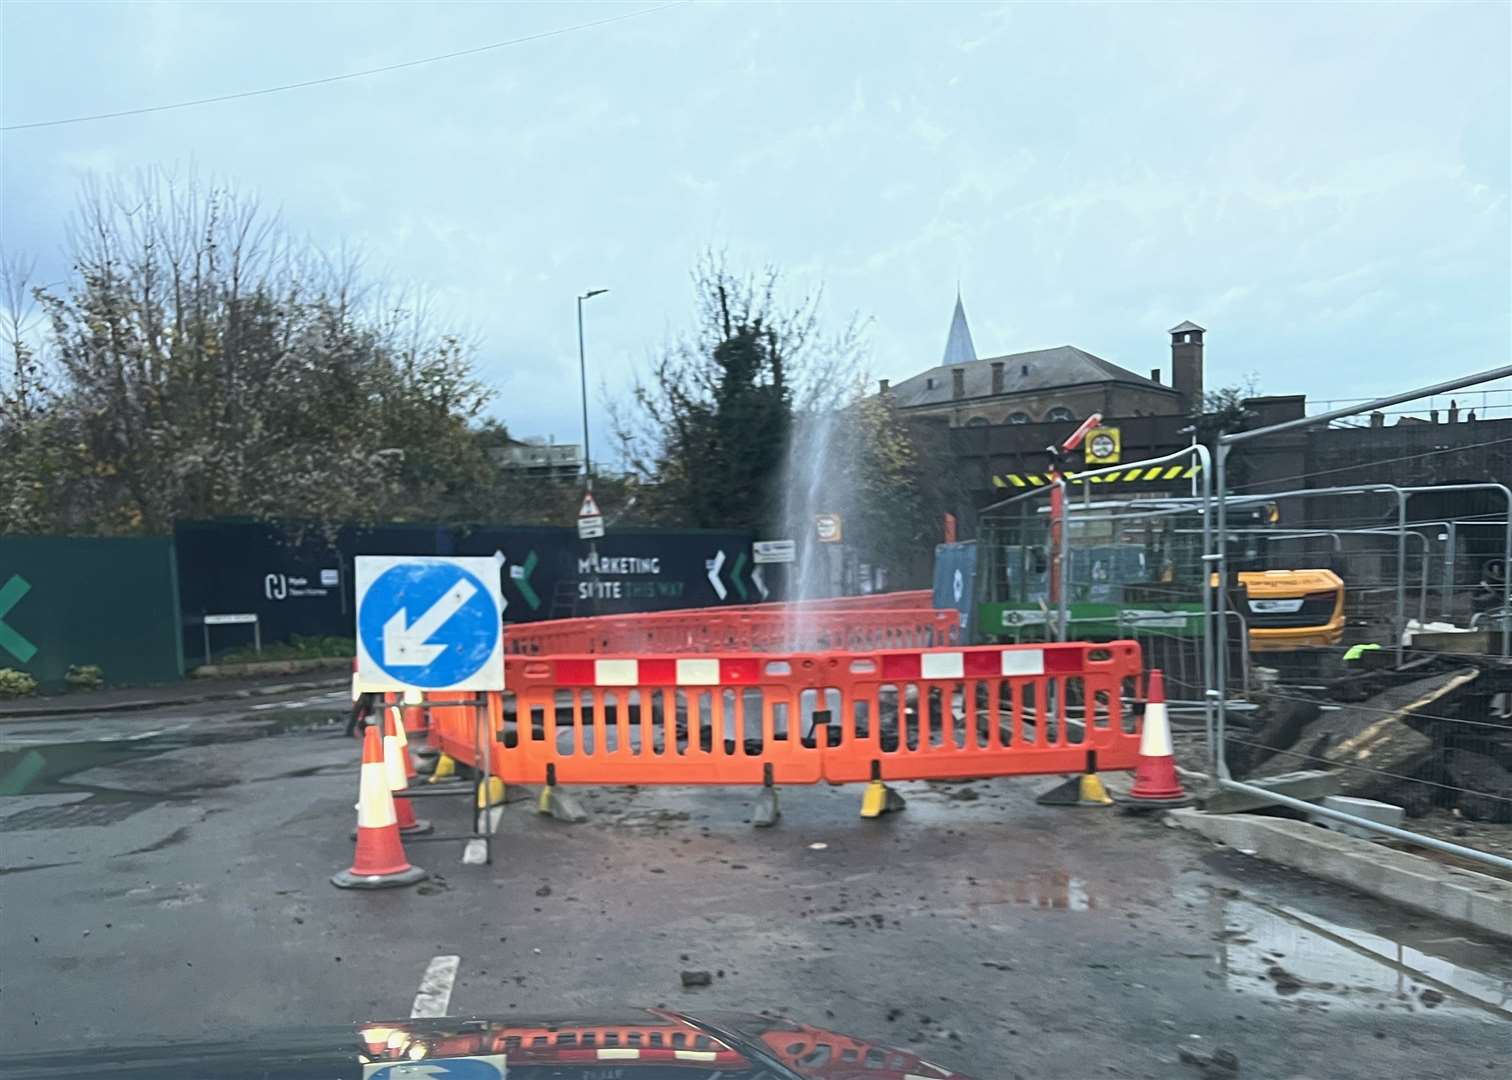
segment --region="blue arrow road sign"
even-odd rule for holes
[[[492,558],[449,558],[362,556],[357,559],[358,682],[369,688],[503,689],[501,642],[501,603],[498,566]]]

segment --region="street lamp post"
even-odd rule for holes
[[[591,462],[589,435],[588,407],[583,322],[583,301],[605,293],[608,289],[596,289],[577,296],[577,315],[579,346],[583,441],[584,473],[586,488],[591,491],[592,485]]]

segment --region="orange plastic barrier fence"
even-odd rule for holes
[[[955,609],[895,609],[863,610],[792,609],[778,610],[752,608],[739,610],[696,610],[559,620],[506,627],[505,651],[513,655],[621,654],[750,651],[815,651],[947,646],[959,642],[961,617]]]
[[[772,602],[748,605],[723,606],[715,610],[727,612],[735,611],[756,612],[788,608],[804,610],[853,610],[927,609],[933,607],[933,595],[930,589],[919,589],[844,597],[816,598],[807,600]]]
[[[821,760],[796,732],[805,689],[819,666],[818,657],[618,658],[587,657],[511,658],[506,662],[506,694],[514,700],[514,730],[505,729],[503,750],[495,758],[495,770],[508,782],[545,782],[550,767],[561,782],[609,784],[760,784],[768,776],[780,783],[815,783],[822,777]]]
[[[1138,751],[1137,722],[1129,703],[1142,671],[1140,648],[1133,640],[1108,643],[1066,643],[1034,647],[1003,647],[825,656],[824,684],[839,689],[839,706],[830,725],[832,748],[824,756],[824,779],[835,783],[885,779],[917,779],[1077,772],[1087,764],[1087,751],[1095,751],[1099,769],[1133,769]]]
[[[469,692],[426,692],[424,696],[429,716],[428,745],[469,766],[475,765],[477,732],[476,723],[478,706],[474,704],[451,705],[447,702],[477,702],[481,695]],[[489,713],[488,730],[495,733],[500,729],[503,701],[498,693],[481,696],[486,700]],[[493,755],[496,760],[500,753],[495,746]]]
[[[493,772],[507,782],[595,784],[780,784],[1070,773],[1083,769],[1094,751],[1098,769],[1132,769],[1138,753],[1138,721],[1130,703],[1143,681],[1138,643],[1120,641],[830,654],[608,657],[604,656],[508,657],[505,692],[488,697]],[[431,708],[431,739],[440,748],[468,765],[474,756],[474,711],[440,704]]]

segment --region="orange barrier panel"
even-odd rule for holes
[[[868,610],[925,609],[933,607],[933,595],[930,589],[919,589],[854,596],[830,597],[791,601],[776,601],[758,604],[721,606],[713,610],[724,612],[762,612],[785,609],[804,610]]]
[[[505,632],[506,652],[512,655],[621,654],[752,651],[816,651],[945,646],[959,642],[961,616],[953,609],[919,609],[849,610],[801,609],[769,610],[695,610],[563,620],[509,626]]]
[[[1098,769],[1133,769],[1140,745],[1135,719],[1127,700],[1142,674],[1139,644],[1122,641],[1109,643],[1075,643],[825,656],[821,678],[828,699],[837,699],[824,758],[824,778],[829,782],[1068,773],[1082,771],[1089,751],[1095,751]]]
[[[478,700],[478,695],[468,692],[428,692],[424,696],[429,716],[429,745],[463,764],[473,765],[476,754],[476,705],[448,705],[447,702],[472,702]],[[490,713],[497,714],[502,704],[498,694],[488,695]],[[499,729],[499,716],[495,715],[490,718],[490,732]]]
[[[604,784],[759,784],[769,776],[776,783],[816,783],[821,777],[821,761],[811,741],[806,746],[798,729],[806,684],[819,669],[817,656],[613,658],[583,657],[509,658],[506,662],[506,695],[514,700],[514,731],[505,730],[504,749],[495,755],[494,771],[509,783],[543,783],[551,766],[558,782]]]
[[[1142,677],[1139,644],[1122,641],[827,654],[751,654],[730,656],[507,657],[505,693],[488,695],[495,774],[510,783],[544,783],[550,774],[566,784],[779,784],[1053,774],[1081,772],[1094,751],[1099,769],[1132,769],[1138,754],[1138,724],[1129,702]],[[459,761],[471,764],[474,754],[473,709],[445,707],[444,701],[431,707],[433,740]]]

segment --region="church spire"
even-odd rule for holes
[[[958,285],[957,297],[941,365],[952,365],[977,360],[972,338],[967,321]]]

